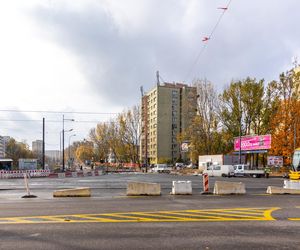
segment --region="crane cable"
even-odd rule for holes
[[[190,68],[184,79],[187,79],[188,81],[188,78],[190,75],[193,69],[198,62],[203,53],[207,47],[208,43],[206,42],[211,39],[216,30],[220,23],[225,13],[229,7],[231,3],[232,0],[229,0],[229,1],[226,6],[227,7],[222,8],[218,8],[223,10],[218,19],[215,25],[210,33],[210,35],[202,42],[205,42],[202,47],[196,58],[194,62]]]

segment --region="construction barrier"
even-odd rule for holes
[[[155,183],[137,182],[128,182],[127,185],[127,195],[130,196],[145,195],[154,196],[161,195],[161,189],[160,184]]]
[[[269,194],[298,194],[298,195],[300,194],[300,190],[298,189],[293,189],[278,187],[272,186],[268,186],[266,193]]]
[[[53,197],[90,197],[91,195],[91,190],[92,189],[83,187],[83,188],[65,189],[61,190],[57,190],[53,192]]]
[[[23,178],[25,173],[27,176],[32,177],[48,177],[50,174],[50,170],[25,170],[7,171],[2,171],[4,170],[0,171],[0,178],[3,179],[19,178]]]
[[[72,177],[76,178],[77,176],[78,178],[77,172],[72,172]]]
[[[284,186],[282,187],[289,189],[296,189],[300,190],[300,180],[284,180]]]
[[[244,194],[246,193],[245,184],[241,182],[230,182],[220,181],[216,181],[214,187],[214,191],[213,193],[218,195],[231,194]]]
[[[208,193],[209,191],[209,178],[208,174],[203,174],[203,193]]]
[[[58,178],[65,178],[66,176],[64,172],[62,173],[58,173]]]
[[[192,182],[190,181],[173,181],[172,184],[172,190],[171,194],[176,195],[192,195]]]

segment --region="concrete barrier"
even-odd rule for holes
[[[161,195],[161,189],[160,184],[154,183],[136,182],[128,182],[127,185],[127,196],[145,195],[154,196]]]
[[[220,181],[216,181],[214,186],[214,190],[213,193],[218,195],[229,194],[244,194],[246,193],[245,184],[241,182],[230,182]]]
[[[74,178],[78,177],[77,172],[72,172],[72,177],[76,177]]]
[[[65,189],[61,190],[57,190],[53,192],[53,197],[89,197],[91,196],[91,192],[90,188],[87,188],[83,187],[83,188]]]
[[[300,195],[300,190],[298,189],[293,189],[278,187],[272,186],[268,186],[266,193],[269,194],[296,194]]]
[[[300,190],[300,180],[284,180],[284,186],[282,187],[289,189],[296,189]]]
[[[65,173],[58,173],[58,178],[65,178]]]
[[[190,181],[173,181],[172,184],[172,190],[171,194],[174,195],[192,195],[192,182]]]

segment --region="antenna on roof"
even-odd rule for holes
[[[160,79],[159,81],[160,76],[159,75],[159,71],[156,71],[157,85],[158,87],[160,84]]]

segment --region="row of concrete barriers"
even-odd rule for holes
[[[53,173],[50,175],[49,176],[49,177],[56,178],[62,178],[71,177],[75,178],[78,177],[95,176],[99,176],[104,174],[104,171],[102,170],[98,170],[94,171],[87,171],[73,172],[69,172]]]
[[[144,195],[161,195],[161,189],[160,184],[156,183],[134,182],[129,182],[127,186],[127,196]],[[245,184],[241,182],[216,181],[214,185],[213,194],[218,195],[243,194],[246,194]],[[266,193],[269,194],[300,194],[300,180],[284,180],[284,187],[280,187],[268,186]],[[192,181],[173,181],[171,194],[176,195],[192,195]],[[210,194],[205,188],[203,194]]]
[[[128,182],[127,187],[127,196],[157,196],[161,195],[161,187],[159,183],[137,182]],[[241,182],[234,182],[216,181],[214,187],[213,194],[218,195],[241,194],[246,194],[245,184]],[[54,197],[91,197],[91,188],[77,188],[75,189],[56,190],[53,194]],[[171,195],[192,195],[192,181],[173,181]],[[300,189],[283,188],[279,187],[273,187],[269,186],[267,189],[267,194],[300,194]],[[285,185],[300,185],[299,182],[291,183],[285,183]],[[209,192],[203,192],[207,194]]]
[[[136,182],[129,182],[127,185],[127,196],[146,195],[161,195],[161,189],[160,184],[156,183]],[[246,194],[245,184],[241,182],[232,182],[216,181],[214,187],[213,194]],[[192,195],[192,181],[173,181],[172,186],[172,190],[171,194],[176,195]]]

